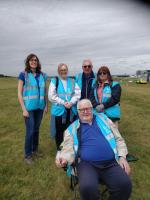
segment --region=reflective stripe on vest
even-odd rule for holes
[[[68,96],[68,97],[72,96],[72,93],[64,93],[66,94],[62,93],[59,93],[58,96],[60,97],[64,97]]]
[[[24,95],[23,100],[33,99],[36,99],[40,96],[38,95],[35,95],[31,96],[25,96]]]
[[[38,89],[38,86],[28,86],[25,88],[23,88],[24,92],[26,90],[34,90]]]

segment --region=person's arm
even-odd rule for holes
[[[107,102],[103,103],[104,107],[104,109],[106,109],[115,105],[120,102],[121,92],[121,86],[119,84],[115,85],[115,86],[111,88],[111,96],[109,100]]]
[[[68,164],[69,164],[71,165],[74,161],[75,153],[74,154],[73,143],[73,138],[71,134],[70,136],[70,133],[66,130],[64,133],[64,140],[62,144],[62,150],[61,150],[59,158],[55,161],[58,168],[59,167],[63,167]]]
[[[78,102],[81,96],[81,90],[77,83],[75,83],[75,87],[74,94],[71,99],[70,101],[72,104],[76,104],[77,102],[77,100]]]
[[[44,98],[45,102],[45,107],[44,110],[46,114],[48,111],[48,92],[47,87],[48,79],[48,75],[45,73],[43,73],[43,77],[45,82],[45,94]]]
[[[109,119],[107,120],[110,127],[114,135],[116,141],[117,149],[118,154],[119,158],[118,162],[120,166],[124,169],[127,174],[129,174],[131,170],[129,165],[126,159],[126,156],[128,153],[127,147],[124,140],[115,124]]]
[[[23,82],[24,81],[20,80],[18,82],[18,99],[21,106],[23,112],[23,116],[25,117],[29,117],[29,114],[25,107],[22,94],[23,88]]]
[[[95,108],[99,105],[101,104],[97,102],[95,97],[94,92],[95,88],[92,88],[90,94],[90,100],[93,106],[93,108]]]
[[[125,143],[125,141],[121,135],[118,129],[114,123],[108,118],[107,117],[107,121],[114,135],[116,141],[117,147],[118,156],[121,157],[127,158],[126,157],[126,156],[128,153],[127,147]]]
[[[49,87],[48,94],[48,98],[50,102],[59,104],[64,105],[65,101],[63,99],[59,98],[57,93],[56,92],[56,87],[52,80],[51,81]]]

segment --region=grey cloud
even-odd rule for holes
[[[24,65],[23,61],[28,54],[32,52],[36,53],[39,57],[43,65],[44,70],[50,75],[57,73],[57,64],[60,62],[66,62],[69,66],[70,72],[74,74],[74,69],[79,72],[83,58],[92,58],[96,71],[101,64],[108,64],[113,73],[135,73],[136,70],[140,68],[144,69],[148,67],[150,58],[149,54],[150,50],[150,46],[149,44],[150,38],[149,31],[150,33],[149,21],[150,17],[148,8],[139,4],[134,1],[100,0],[80,0],[74,1],[64,0],[24,1],[15,0],[11,1],[5,0],[7,1],[0,1],[0,58],[1,62],[0,67],[0,73],[16,75],[23,69]]]

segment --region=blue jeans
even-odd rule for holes
[[[25,117],[26,134],[25,139],[25,157],[31,156],[33,152],[34,152],[38,151],[39,137],[39,130],[41,122],[43,115],[43,110],[37,109],[38,110],[29,111],[29,117]]]
[[[81,161],[78,166],[78,174],[79,182],[80,192],[82,199],[83,200],[100,200],[99,185],[100,182],[103,182],[107,187],[110,195],[108,199],[111,200],[128,200],[130,196],[132,187],[131,181],[129,177],[116,161],[112,161],[104,164],[97,164],[85,161]]]

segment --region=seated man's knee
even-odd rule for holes
[[[85,182],[84,184],[82,183],[83,184],[79,184],[80,188],[80,193],[83,200],[98,200],[99,198],[99,193],[98,186],[94,184],[94,185],[89,182],[90,183]]]
[[[120,192],[128,196],[130,196],[132,189],[132,184],[130,179],[127,175],[127,177],[123,179],[122,180],[119,184],[119,188]]]

